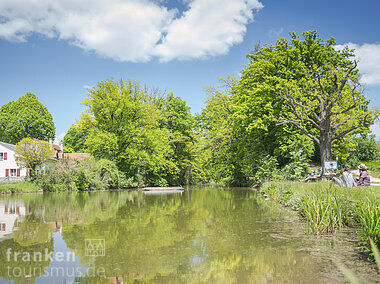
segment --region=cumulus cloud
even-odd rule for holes
[[[191,59],[226,54],[233,45],[241,43],[246,32],[247,24],[254,20],[253,10],[259,11],[263,6],[258,0],[186,0],[187,9],[182,13],[175,9],[170,9],[165,6],[166,1],[152,0],[35,0],[13,0],[11,1],[0,1],[0,37],[10,41],[25,42],[31,34],[41,34],[49,38],[56,38],[67,41],[85,50],[96,52],[100,55],[120,61],[142,62],[147,61],[155,57],[162,61],[168,61],[174,59]]]
[[[355,55],[359,61],[358,64],[359,69],[362,75],[361,82],[368,85],[380,85],[380,44],[370,44],[366,43],[361,45],[353,43],[348,43],[343,45],[336,45],[337,49],[341,49],[345,46],[347,46],[351,49],[355,49]]]

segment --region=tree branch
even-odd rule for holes
[[[352,72],[357,66],[357,62],[358,61],[354,60],[354,65],[350,68],[349,69],[341,83],[341,86],[340,86],[338,94],[341,94],[342,91],[349,78],[349,77]]]
[[[372,123],[369,121],[367,121],[367,118],[369,114],[367,114],[364,119],[362,123],[351,127],[346,130],[342,132],[337,135],[333,136],[331,139],[331,141],[338,139],[342,137],[356,129],[362,127],[366,125],[370,125]]]
[[[294,97],[286,90],[285,91],[286,97],[283,98],[288,101],[293,110],[295,115],[298,119],[310,122],[313,126],[319,130],[321,130],[321,128],[319,124],[318,124],[313,120],[305,114],[303,112],[301,116],[297,110],[296,106],[301,106],[299,107],[305,108],[310,110],[312,108],[311,107],[303,105],[296,101]],[[319,123],[320,120],[313,110],[312,113]]]
[[[297,123],[297,122],[289,120],[286,120],[276,123],[277,126],[285,124],[291,124],[295,126],[299,129],[306,135],[313,140],[319,145],[320,143],[319,139],[318,139],[307,131],[307,130]]]

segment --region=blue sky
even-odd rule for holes
[[[287,37],[290,31],[301,32],[314,29],[325,39],[335,37],[339,45],[347,44],[357,49],[357,55],[360,59],[359,68],[363,75],[362,82],[366,85],[365,94],[371,101],[371,106],[380,107],[380,21],[378,17],[380,1],[321,1],[211,0],[83,0],[79,1],[69,0],[17,0],[12,1],[0,0],[0,105],[19,98],[27,92],[33,92],[53,115],[57,137],[62,138],[64,134],[86,108],[80,103],[86,98],[86,89],[110,77],[137,80],[141,83],[167,90],[184,99],[191,108],[193,113],[201,112],[206,96],[203,87],[217,84],[219,78],[229,75],[237,75],[247,62],[246,55],[256,43],[271,44],[281,37]],[[372,128],[380,138],[380,125]]]

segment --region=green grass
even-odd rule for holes
[[[19,183],[0,184],[0,192],[14,193],[21,192],[25,193],[26,192],[32,192],[41,191],[41,189],[36,184],[29,182],[17,182]]]
[[[343,188],[331,183],[330,181],[324,181],[313,183],[285,182],[272,182],[264,185],[260,190],[263,193],[267,194],[275,200],[298,211],[307,221],[311,230],[315,234],[320,234],[332,232],[337,229],[355,224],[359,225],[361,229],[360,238],[361,243],[366,247],[368,251],[371,251],[370,239],[372,240],[377,248],[380,248],[380,187],[369,187]]]

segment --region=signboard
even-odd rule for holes
[[[336,170],[338,169],[338,165],[337,161],[325,161],[324,164],[324,169],[327,170]]]

